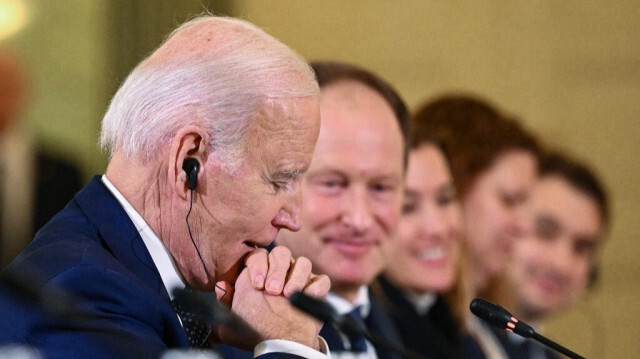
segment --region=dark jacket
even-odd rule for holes
[[[72,300],[56,300],[69,308],[53,308],[47,311],[42,301],[31,301],[15,296],[16,290],[5,290],[5,295],[0,294],[0,343],[20,343],[38,349],[45,358],[158,358],[167,348],[187,348],[188,342],[160,276],[142,239],[128,215],[97,175],[69,204],[38,232],[34,240],[10,265],[3,274],[26,283],[37,295],[47,296],[47,291],[62,289],[64,296],[71,295]],[[294,356],[276,354],[269,357],[298,358]],[[51,313],[60,313],[65,312],[62,317]]]

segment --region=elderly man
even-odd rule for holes
[[[299,182],[309,166],[319,130],[318,88],[311,70],[294,52],[251,24],[239,20],[206,16],[193,20],[177,29],[164,44],[133,70],[113,99],[103,120],[101,143],[112,155],[105,175],[93,179],[37,236],[27,249],[10,266],[5,274],[13,279],[27,275],[35,288],[62,290],[71,295],[82,320],[65,320],[35,311],[15,311],[3,313],[0,334],[4,342],[25,343],[38,349],[46,358],[156,358],[168,348],[207,345],[217,340],[255,349],[256,356],[323,358],[318,322],[293,309],[286,298],[298,290],[322,298],[330,288],[328,278],[311,274],[311,265],[306,258],[293,259],[287,248],[276,248],[270,253],[256,247],[270,244],[282,228],[297,232],[301,195]],[[186,288],[213,291],[257,332],[251,338],[234,335],[228,328],[213,329],[192,325],[202,319],[184,309],[185,303],[172,303],[174,288]]]
[[[298,232],[282,231],[276,241],[290,248],[294,254],[308,257],[318,271],[328,275],[333,286],[327,300],[342,314],[349,314],[363,321],[369,330],[399,344],[400,340],[391,321],[379,304],[371,299],[367,286],[382,270],[386,260],[386,248],[395,231],[402,205],[404,175],[407,153],[408,114],[405,105],[390,85],[370,72],[352,65],[337,63],[311,63],[321,88],[320,104],[322,123],[319,138],[309,171],[303,182],[302,230]],[[362,338],[348,338],[331,326],[324,325],[321,335],[327,340],[333,357],[366,358],[394,358],[394,354],[381,347],[376,347]]]
[[[550,154],[542,161],[540,171],[541,176],[533,190],[531,200],[531,207],[534,225],[532,234],[518,241],[514,249],[514,254],[509,272],[515,298],[515,305],[512,311],[522,320],[534,324],[575,304],[593,283],[596,277],[599,256],[609,221],[607,197],[604,188],[597,178],[585,165],[559,154]],[[515,336],[510,336],[506,346],[512,358],[557,358],[555,354],[535,343],[531,343]]]

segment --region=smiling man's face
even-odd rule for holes
[[[549,175],[539,180],[532,193],[531,208],[534,221],[534,230],[532,234],[517,241],[510,266],[509,274],[513,283],[518,310],[529,319],[540,319],[548,315],[553,314],[574,304],[585,292],[589,281],[589,277],[597,258],[603,235],[603,225],[600,215],[598,205],[592,198],[581,192],[559,176]]]
[[[302,231],[295,233],[283,230],[278,237],[278,243],[288,246],[296,256],[305,256],[311,259],[315,270],[328,275],[332,282],[332,290],[339,294],[344,291],[350,291],[370,282],[383,268],[387,243],[394,233],[401,209],[403,184],[403,140],[399,124],[391,107],[377,92],[356,81],[344,80],[329,85],[322,89],[320,102],[321,120],[320,134],[309,170],[303,181]]]

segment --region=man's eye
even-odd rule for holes
[[[394,188],[395,187],[387,184],[377,183],[379,184],[376,184],[372,185],[373,190],[377,192],[383,192],[392,191]]]
[[[339,186],[341,184],[337,181],[332,180],[330,181],[325,181],[321,182],[321,185],[327,188],[334,188]]]
[[[514,208],[524,203],[527,199],[526,195],[520,194],[502,194],[501,196],[500,194],[500,199],[504,206],[508,208]]]
[[[405,215],[411,214],[415,212],[417,209],[417,204],[413,201],[405,201],[402,206],[402,214]]]
[[[574,245],[574,250],[576,254],[586,257],[591,257],[595,251],[596,249],[596,245],[594,241],[588,240],[578,240]]]
[[[455,202],[457,199],[457,195],[454,190],[440,195],[436,198],[438,206],[444,207]]]
[[[516,198],[512,196],[504,195],[500,197],[502,198],[501,199],[502,203],[507,207],[511,208],[516,206],[518,202]]]
[[[274,188],[276,191],[285,190],[287,189],[287,183],[285,182],[272,182],[272,184]]]
[[[558,235],[560,230],[559,226],[557,222],[550,218],[544,217],[538,217],[535,222],[535,231],[537,236],[541,239],[546,240],[550,240],[555,239]]]
[[[329,175],[325,176],[318,176],[313,178],[309,180],[315,190],[322,194],[327,195],[336,195],[340,193],[343,189],[348,187],[349,183],[347,179],[340,176]]]

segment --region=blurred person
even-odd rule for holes
[[[473,296],[483,296],[490,300],[496,300],[508,307],[508,301],[504,297],[504,271],[510,257],[514,241],[524,235],[530,228],[526,210],[527,200],[537,175],[538,160],[540,151],[536,139],[517,122],[501,113],[482,99],[466,95],[445,95],[423,105],[416,113],[416,130],[431,133],[447,150],[450,160],[452,173],[461,204],[463,219],[463,236],[467,250],[467,272]],[[473,317],[469,329],[477,344],[469,347],[467,357],[505,358],[506,354],[491,329]]]
[[[43,151],[25,130],[21,120],[27,99],[27,87],[26,75],[20,64],[20,58],[6,50],[0,50],[0,268],[4,268],[29,242],[37,230],[65,205],[81,187],[81,181],[78,169],[71,163]]]
[[[382,270],[387,260],[387,246],[394,235],[401,210],[404,175],[407,154],[408,112],[402,100],[389,84],[371,72],[350,64],[327,62],[311,63],[321,88],[320,107],[322,124],[318,141],[309,170],[302,183],[304,194],[301,216],[301,232],[282,231],[275,242],[291,249],[293,254],[308,257],[318,272],[328,275],[332,284],[327,300],[341,314],[346,314],[363,321],[368,330],[396,343],[400,341],[392,321],[377,302],[371,297],[367,286]],[[397,358],[395,354],[381,347],[376,347],[362,338],[348,338],[331,325],[325,325],[320,334],[327,340],[333,358]]]
[[[444,148],[427,132],[421,131],[421,127],[414,124],[407,171],[403,207],[396,237],[392,242],[390,259],[382,276],[378,278],[372,287],[375,295],[389,312],[397,326],[403,341],[407,348],[428,358],[462,358],[462,350],[469,297],[469,291],[463,272],[461,232],[462,228],[460,204],[457,197],[455,186]]]
[[[3,320],[0,326],[0,341],[32,345],[48,358],[157,358],[169,348],[206,347],[218,341],[254,350],[256,356],[274,358],[325,358],[323,342],[317,335],[322,324],[292,308],[287,298],[300,289],[311,296],[324,297],[329,289],[328,277],[312,275],[310,262],[305,258],[294,259],[287,248],[275,247],[270,253],[255,247],[272,243],[280,229],[299,230],[300,181],[309,166],[320,125],[317,84],[309,65],[290,49],[250,23],[237,19],[202,16],[180,26],[162,45],[132,71],[114,97],[102,121],[101,144],[111,155],[106,175],[94,177],[61,212],[39,231],[32,243],[9,265],[3,276],[22,280],[40,293],[65,293],[74,299],[77,316],[69,318],[46,316],[39,310],[16,310],[10,306],[0,306]],[[195,312],[189,313],[184,302],[175,302],[174,289],[213,291],[256,331],[256,336],[236,336],[226,327],[206,327]]]
[[[530,207],[533,217],[533,231],[515,243],[513,256],[507,271],[515,298],[512,312],[521,320],[538,327],[542,320],[574,305],[594,283],[597,277],[599,257],[609,223],[609,208],[607,195],[603,185],[597,177],[586,165],[559,153],[551,153],[543,158],[540,168],[540,178],[533,188]],[[532,341],[508,333],[507,347],[512,358],[560,358],[557,354]]]

